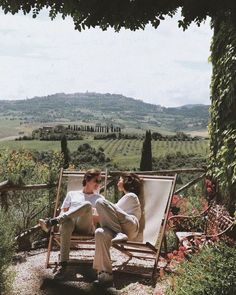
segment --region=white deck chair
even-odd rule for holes
[[[55,204],[53,217],[56,217],[59,213],[61,204],[67,192],[80,190],[83,188],[82,183],[84,172],[74,171],[69,171],[61,169],[58,184]],[[50,260],[51,253],[53,244],[54,242],[60,246],[60,234],[57,226],[52,228],[50,235],[47,254],[46,261],[46,267],[58,266],[58,260],[54,261]],[[71,247],[75,244],[79,245],[80,244],[90,244],[94,245],[94,236],[74,235],[72,233],[71,240]],[[103,182],[102,193],[105,197],[106,193],[107,172],[101,172]],[[64,195],[62,195],[63,182],[67,183],[66,184],[66,191]],[[79,248],[83,250],[91,249],[91,247],[83,246]]]
[[[154,260],[154,264],[151,277],[154,278],[157,270],[157,263],[160,255],[161,247],[163,240],[171,201],[175,186],[176,176],[157,176],[139,175],[143,180],[143,191],[140,197],[142,208],[142,217],[140,221],[140,231],[138,239],[141,242],[129,241],[112,245],[117,249],[126,254],[131,258],[152,259]],[[122,268],[118,271],[130,272]],[[143,272],[142,275],[146,275]]]

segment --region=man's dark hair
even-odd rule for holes
[[[137,174],[131,173],[126,173],[121,175],[122,179],[123,177],[124,182],[123,184],[124,188],[126,191],[136,193],[134,194],[139,195],[140,193],[142,181]]]
[[[92,168],[92,169],[87,170],[85,174],[84,173],[83,183],[82,181],[83,186],[85,186],[87,182],[98,176],[100,176],[101,172],[99,169]]]

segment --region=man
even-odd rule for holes
[[[81,234],[94,234],[95,229],[95,225],[98,220],[98,215],[95,208],[95,204],[98,199],[103,199],[104,197],[97,193],[99,186],[101,182],[101,174],[100,170],[96,169],[90,169],[84,174],[83,183],[83,189],[79,191],[69,191],[66,196],[62,205],[60,214],[58,217],[46,219],[47,220],[41,219],[39,220],[39,224],[44,231],[48,232],[52,226],[59,224],[60,225],[61,243],[60,250],[61,258],[60,264],[61,266],[55,276],[56,279],[64,279],[66,275],[67,267],[67,263],[69,259],[70,246],[70,242],[71,236],[74,231]]]

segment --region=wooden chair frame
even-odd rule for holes
[[[113,245],[114,248],[129,256],[129,260],[133,258],[153,260],[154,262],[151,275],[143,273],[142,272],[140,276],[146,277],[150,277],[155,280],[157,273],[157,264],[160,256],[162,243],[164,243],[165,251],[166,253],[166,246],[165,231],[172,198],[174,192],[177,175],[171,176],[160,176],[140,174],[138,173],[141,178],[145,179],[150,179],[154,178],[161,179],[171,179],[173,182],[167,201],[165,211],[162,219],[161,226],[159,233],[158,238],[155,243],[145,242],[134,242],[130,241],[114,244]],[[123,269],[119,269],[118,272],[130,272]],[[133,271],[130,273],[135,273]],[[139,272],[136,274],[140,274]]]
[[[152,260],[154,263],[151,275],[143,273],[140,275],[150,277],[154,279],[156,275],[157,271],[157,265],[160,254],[161,248],[163,240],[166,246],[166,243],[164,237],[166,225],[172,197],[174,192],[176,179],[177,175],[171,176],[165,176],[145,175],[143,171],[143,173],[137,173],[142,178],[148,180],[156,180],[167,181],[171,183],[170,190],[168,190],[168,195],[166,200],[164,213],[162,216],[160,231],[158,233],[158,237],[154,243],[147,242],[139,242],[129,241],[115,244],[111,245],[116,249],[127,255],[129,257],[129,261],[133,258],[145,259]],[[79,249],[84,250],[93,250],[95,246],[94,236],[72,236],[71,239],[72,244],[74,243],[79,244]],[[53,242],[56,242],[56,244],[60,245],[60,234],[58,233],[52,228],[50,235],[46,263],[46,267],[57,266],[58,262],[50,262],[50,256]],[[79,175],[85,174],[80,172],[75,172],[65,171],[61,170],[58,185],[54,213],[54,218],[57,214],[60,198],[60,192],[63,178],[72,174]],[[112,178],[103,171],[102,176],[105,180],[105,190],[109,180]],[[126,268],[122,268],[117,270],[120,272],[130,272],[125,269]],[[157,212],[158,215],[158,209]]]
[[[85,172],[73,171],[69,171],[61,169],[59,177],[55,204],[53,217],[55,217],[59,214],[60,208],[59,210],[60,196],[61,190],[63,177],[66,177],[74,175],[75,176],[83,177],[84,173]],[[46,262],[46,268],[53,267],[57,267],[58,263],[59,262],[51,262],[50,259],[50,255],[52,250],[53,242],[60,246],[60,234],[56,228],[52,227],[50,234],[47,253]],[[94,236],[71,235],[71,242],[72,246],[75,243],[82,244],[88,244],[95,245]],[[106,195],[107,177],[107,171],[101,173],[102,178],[104,178],[104,187],[100,191],[104,191],[104,195]],[[85,250],[91,249],[85,246],[84,247],[80,247],[80,249]]]

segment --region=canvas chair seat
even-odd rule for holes
[[[165,229],[172,196],[174,191],[176,176],[161,176],[140,174],[139,176],[143,179],[143,187],[142,192],[139,197],[141,203],[142,215],[140,222],[140,230],[138,238],[141,242],[129,241],[116,244],[112,246],[130,257],[130,259],[137,258],[146,260],[148,259],[154,261],[151,277],[154,278],[156,274],[158,260],[160,255],[161,247],[164,237]],[[150,274],[142,273],[142,276],[150,276]],[[129,272],[133,272],[132,268]],[[122,268],[121,271],[125,271]]]

